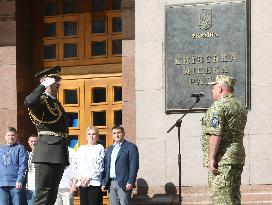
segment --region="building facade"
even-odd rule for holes
[[[34,130],[23,103],[24,97],[39,83],[34,78],[34,74],[43,68],[58,64],[63,67],[62,72],[63,82],[59,93],[59,97],[70,117],[70,137],[75,141],[73,145],[77,146],[85,142],[85,130],[88,125],[95,125],[99,127],[101,134],[101,142],[106,147],[112,143],[110,132],[111,127],[115,124],[121,124],[125,127],[128,140],[136,143],[140,153],[139,186],[148,189],[148,195],[165,193],[165,187],[170,184],[178,187],[178,160],[177,129],[168,134],[166,132],[179,117],[183,113],[165,114],[165,10],[167,6],[184,4],[205,3],[205,0],[150,0],[146,1],[142,0],[68,1],[53,0],[39,1],[22,1],[2,0],[0,4],[0,71],[1,75],[0,124],[1,142],[4,142],[4,129],[8,126],[16,126],[23,142]],[[250,61],[250,106],[244,140],[246,151],[246,162],[242,178],[242,184],[272,184],[272,175],[268,174],[271,168],[271,138],[272,132],[270,114],[272,114],[269,98],[272,86],[270,80],[272,60],[270,56],[271,50],[272,26],[270,20],[272,5],[269,0],[258,1],[250,0],[250,48],[251,52]],[[189,113],[183,121],[181,129],[181,180],[182,186],[207,186],[207,174],[206,169],[202,167],[202,160],[200,140],[200,121],[205,112]]]

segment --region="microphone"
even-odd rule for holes
[[[198,92],[200,93],[195,93],[191,94],[191,97],[194,97],[199,98],[204,96],[204,93],[202,92]]]

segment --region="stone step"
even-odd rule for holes
[[[241,193],[242,203],[244,204],[257,203],[261,203],[272,204],[272,186],[270,185],[249,185],[245,186],[241,186]],[[210,195],[208,189],[203,187],[197,188],[191,187],[186,189],[184,189],[182,194],[183,200],[184,203],[195,202],[201,202],[209,204],[210,202]]]
[[[243,185],[241,188],[242,205],[267,205],[269,204],[272,205],[272,185]],[[182,205],[212,205],[211,198],[207,187],[199,187],[193,186],[195,187],[182,187],[181,191],[182,199]],[[171,195],[169,194],[155,194],[151,199],[147,196],[143,197],[138,197],[133,199],[133,205],[178,205],[178,198],[179,200],[178,194]]]
[[[243,204],[256,204],[261,203],[266,204],[270,204],[272,205],[272,192],[261,192],[255,193],[251,192],[253,193],[242,193],[241,197],[242,203]],[[190,194],[182,195],[182,204],[211,204],[211,198],[209,194],[208,194],[202,193],[204,194]]]

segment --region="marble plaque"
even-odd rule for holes
[[[234,76],[237,80],[235,88],[235,94],[244,105],[248,106],[249,80],[249,34],[248,1],[226,1],[225,2],[176,5],[166,6],[165,54],[166,90],[166,112],[177,112],[189,109],[195,101],[195,97],[190,97],[192,93],[202,92],[206,95],[202,97],[200,102],[196,104],[194,110],[199,110],[206,109],[211,105],[213,101],[211,97],[211,85],[206,84],[214,80],[216,75],[229,75]]]

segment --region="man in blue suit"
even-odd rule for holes
[[[119,125],[112,128],[112,135],[114,140],[114,144],[110,146],[107,150],[105,154],[104,163],[104,169],[102,183],[102,190],[109,189],[109,196],[111,205],[128,205],[133,187],[134,187],[139,167],[139,158],[138,149],[136,145],[125,140],[125,132],[122,126]]]

